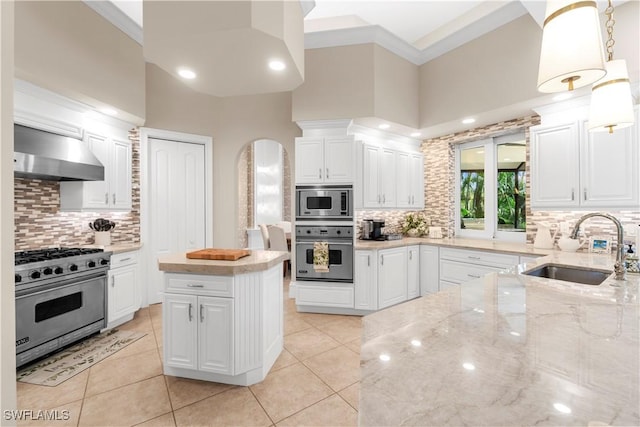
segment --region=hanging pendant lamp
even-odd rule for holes
[[[596,1],[554,0],[547,1],[541,49],[538,78],[538,91],[546,93],[553,93],[576,89],[590,84],[600,79],[606,74],[597,6]]]
[[[608,36],[606,46],[608,59],[605,65],[607,72],[606,76],[594,84],[592,90],[589,121],[588,128],[590,132],[607,131],[612,134],[614,130],[634,125],[634,117],[633,104],[627,68],[625,59],[613,60],[613,47],[615,43],[613,36],[613,27],[615,23],[613,16],[613,7],[610,0],[605,12],[608,18],[605,25]]]

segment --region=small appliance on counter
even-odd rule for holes
[[[385,240],[382,233],[382,229],[385,225],[385,221],[379,220],[366,219],[362,221],[362,233],[361,240]]]

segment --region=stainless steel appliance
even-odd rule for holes
[[[307,281],[353,282],[353,226],[345,226],[303,225],[295,226],[296,233],[296,280]],[[328,242],[329,252],[329,272],[318,272],[314,267],[314,242]]]
[[[362,221],[362,233],[361,238],[364,240],[385,240],[382,230],[385,226],[385,222],[381,220],[376,220],[366,219]]]
[[[27,363],[101,330],[106,326],[107,301],[106,294],[106,285],[111,253],[95,248],[54,248],[48,249],[17,252],[15,256],[16,336],[16,365],[21,366]]]
[[[296,186],[296,220],[353,220],[353,191],[351,186]]]

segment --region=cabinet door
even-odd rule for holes
[[[439,247],[435,246],[428,246],[422,245],[420,248],[420,294],[423,296],[431,293],[435,293],[439,291]]]
[[[87,208],[104,209],[110,207],[109,176],[111,161],[111,144],[107,137],[87,133],[85,139],[90,150],[103,165],[105,174],[105,180],[101,181],[88,181],[82,182],[82,191],[83,195],[81,208]]]
[[[309,183],[322,183],[324,180],[323,138],[296,138],[296,144],[295,163],[296,169],[295,173],[296,177],[296,183],[300,184]]]
[[[558,126],[539,126],[531,129],[531,208],[543,208],[554,207],[558,208],[575,207],[579,205],[579,170],[578,158],[579,154],[578,145],[579,135],[578,126],[576,122]]]
[[[324,178],[325,183],[353,183],[354,178],[353,174],[354,166],[354,145],[353,138],[325,138],[324,143]]]
[[[396,172],[396,152],[388,149],[382,149],[378,166],[379,170],[379,181],[378,179],[379,190],[381,197],[381,207],[390,208],[396,207],[397,202],[396,195],[396,181],[397,177]]]
[[[365,251],[355,250],[354,267],[354,308],[364,310],[375,310],[378,308],[377,299],[377,284],[375,255],[375,251]]]
[[[409,158],[409,182],[411,186],[411,207],[417,209],[424,209],[424,156],[421,154],[412,154]]]
[[[420,253],[419,246],[415,245],[416,246],[409,246],[407,249],[407,299],[412,299],[418,297],[420,294]]]
[[[407,298],[407,254],[406,247],[402,247],[391,249],[378,251],[378,305],[380,309],[405,301]]]
[[[137,293],[136,289],[137,283],[137,265],[127,267],[114,269],[109,271],[108,304],[108,324],[117,319],[135,312],[138,307],[137,302]]]
[[[131,173],[132,169],[131,164],[132,156],[131,151],[131,145],[129,141],[113,140],[112,145],[113,150],[112,155],[112,161],[110,165],[109,180],[110,202],[112,208],[119,209],[131,209]]]
[[[233,375],[233,299],[228,298],[206,297],[198,297],[198,319],[200,325],[198,334],[199,348],[199,358],[198,369],[202,371],[212,372]]]
[[[197,297],[177,294],[164,294],[163,311],[163,332],[164,362],[169,366],[192,369],[197,369]]]
[[[380,148],[373,146],[364,144],[363,149],[363,206],[366,208],[375,208],[381,206],[381,195],[379,189],[379,170]]]
[[[397,207],[402,208],[408,208],[412,207],[412,202],[411,198],[413,191],[411,180],[410,161],[411,154],[409,153],[398,152],[396,156],[397,179],[396,182]]]
[[[638,156],[637,125],[617,130],[610,134],[606,132],[588,132],[586,123],[582,131],[585,137],[585,143],[581,145],[581,205],[585,207],[623,207],[636,208],[640,205],[638,183],[638,165],[640,161]]]

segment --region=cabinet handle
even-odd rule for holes
[[[412,204],[411,200],[411,196],[408,196],[408,204]]]
[[[119,261],[122,262],[123,262],[131,260],[131,257],[126,257],[128,258],[124,258]]]
[[[322,174],[321,168],[319,168],[319,179],[323,179],[322,178],[321,172]]]
[[[330,169],[326,168],[326,178],[329,179],[329,170]]]
[[[381,265],[384,265],[384,255],[381,255]]]
[[[187,287],[194,288],[203,288],[203,285],[201,284],[187,284]]]
[[[575,197],[574,194],[574,190],[572,187],[571,194],[571,201],[574,201]]]
[[[413,251],[409,251],[409,260],[412,260],[412,257]]]
[[[204,305],[200,304],[200,319],[201,323],[204,321],[203,306]]]
[[[105,204],[108,204],[108,193],[109,192],[105,193]]]
[[[481,258],[482,257],[476,256],[468,256],[469,259],[480,260]]]
[[[377,197],[377,201],[379,205],[381,202],[381,198],[379,194]]]
[[[467,274],[467,276],[473,278],[477,278],[475,279],[482,277],[479,275]]]
[[[386,194],[383,194],[382,197],[382,203],[385,204],[386,202]]]
[[[189,322],[193,321],[192,320],[192,310],[193,306],[192,308],[192,303],[189,303],[189,307],[188,312]]]
[[[587,190],[585,187],[584,192],[584,199],[586,202],[587,198]]]
[[[111,279],[111,286],[114,287],[115,287],[115,276],[112,276]]]
[[[116,194],[114,193],[112,195],[112,199],[114,205],[116,202]]]
[[[411,204],[415,204],[415,200],[413,194],[411,197]]]

